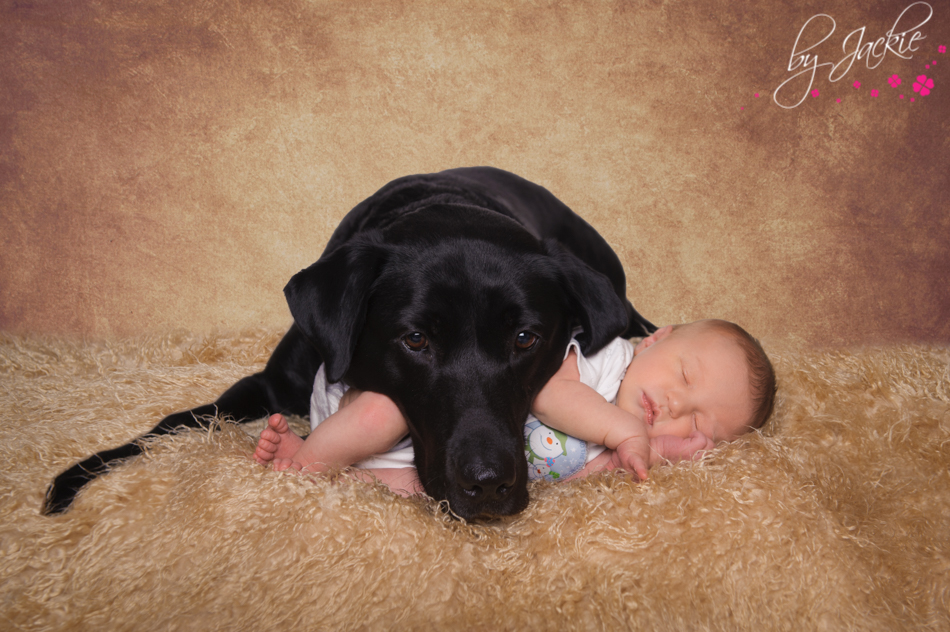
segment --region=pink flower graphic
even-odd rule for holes
[[[941,44],[938,48],[938,52],[942,54],[944,54],[946,51],[946,46],[942,45]]]
[[[816,89],[811,92],[811,96],[814,98],[816,98],[820,95],[819,90]]]
[[[859,81],[855,81],[853,85],[853,86],[855,89],[859,89],[861,85]]]
[[[934,83],[933,79],[929,79],[924,75],[919,75],[913,85],[914,92],[919,92],[921,96],[928,96],[934,87]]]
[[[877,97],[878,95],[879,94],[877,89],[872,89],[871,92],[871,97]]]
[[[901,82],[901,80],[897,74],[895,74],[891,77],[890,77],[888,81],[890,86],[895,89]]]

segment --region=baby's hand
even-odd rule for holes
[[[650,447],[649,462],[650,466],[664,463],[668,461],[675,462],[699,458],[703,452],[713,449],[715,445],[713,441],[700,432],[696,431],[691,434],[689,438],[685,439],[673,436],[658,436],[650,441]]]
[[[608,469],[616,467],[635,473],[640,480],[646,480],[648,476],[648,464],[651,450],[649,440],[643,436],[634,436],[620,443],[615,450]]]

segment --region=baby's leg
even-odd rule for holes
[[[370,482],[377,481],[386,485],[396,494],[406,497],[425,493],[418,476],[416,468],[407,467],[405,468],[387,468],[363,469],[354,469],[350,471],[350,476],[355,479]]]
[[[321,422],[299,446],[295,453],[285,461],[280,459],[274,460],[274,469],[279,471],[291,467],[297,470],[316,473],[351,466],[375,454],[386,452],[408,433],[408,427],[397,406],[386,396],[372,392],[359,392],[342,408]]]
[[[267,426],[261,433],[257,448],[254,453],[253,458],[260,464],[265,466],[278,459],[282,465],[285,460],[293,457],[305,441],[292,432],[285,418],[279,414],[274,414],[268,419]]]

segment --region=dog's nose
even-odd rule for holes
[[[527,463],[522,453],[514,455],[493,453],[491,459],[480,457],[470,458],[450,469],[449,483],[446,498],[453,513],[467,520],[493,519],[518,513],[524,509],[528,502],[527,482]]]
[[[458,478],[458,483],[467,495],[478,503],[487,503],[503,499],[512,489],[516,482],[516,473],[514,468],[501,468],[488,466],[483,463],[475,462],[468,464],[462,468]]]

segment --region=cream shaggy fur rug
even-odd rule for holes
[[[531,505],[521,516],[494,525],[469,525],[446,518],[426,500],[398,498],[379,485],[276,474],[250,461],[255,439],[236,425],[222,423],[219,432],[186,432],[154,443],[149,451],[89,486],[68,514],[51,518],[38,514],[44,491],[54,475],[92,452],[124,443],[173,411],[209,401],[241,375],[260,369],[282,331],[224,336],[167,335],[106,343],[0,336],[0,388],[2,479],[0,486],[0,630],[277,630],[416,629],[875,630],[950,628],[950,348],[901,345],[861,350],[774,354],[781,382],[777,412],[766,430],[718,449],[704,462],[657,468],[643,485],[612,474],[561,485],[534,485]]]

